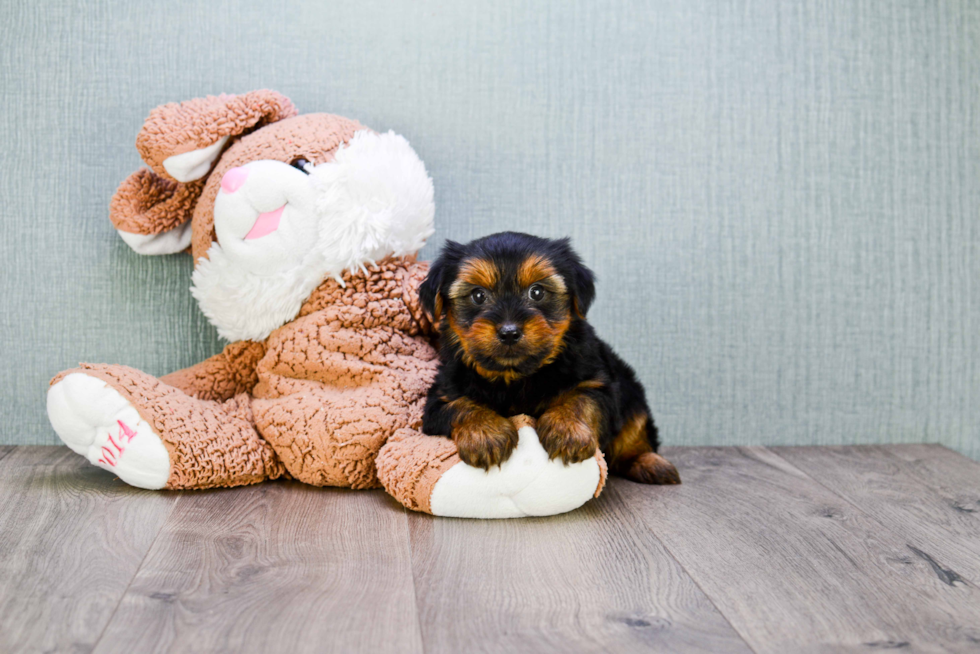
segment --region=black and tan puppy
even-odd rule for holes
[[[448,241],[419,290],[424,310],[439,328],[441,366],[427,399],[423,421],[424,433],[453,437],[463,462],[487,469],[508,459],[519,439],[508,416],[525,413],[536,418],[539,438],[547,453],[568,463],[584,461],[601,448],[613,473],[647,484],[679,484],[677,468],[656,453],[659,442],[643,389],[632,368],[599,339],[584,318],[595,296],[594,277],[566,240],[552,240],[505,231],[463,245]]]

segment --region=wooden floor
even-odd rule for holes
[[[980,465],[935,444],[828,448],[675,448],[664,451],[682,472],[683,486],[656,489],[613,478],[601,498],[572,513],[551,518],[502,521],[440,519],[407,512],[382,492],[318,489],[288,482],[221,491],[153,492],[132,489],[63,448],[0,447],[0,652],[599,652],[667,651],[700,652],[980,651]]]

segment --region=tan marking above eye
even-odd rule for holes
[[[546,258],[535,253],[526,258],[521,264],[517,273],[517,281],[520,289],[526,289],[538,283],[548,291],[555,293],[567,293],[567,288],[563,278]]]
[[[458,279],[475,286],[483,287],[488,290],[492,289],[497,285],[500,275],[497,266],[491,261],[484,259],[469,259],[462,264],[459,270]]]
[[[526,288],[545,279],[557,275],[557,271],[546,258],[538,254],[533,254],[526,257],[519,267],[517,274],[517,279],[518,285],[522,288]]]
[[[455,300],[468,295],[477,287],[486,289],[488,297],[497,284],[500,276],[499,271],[493,262],[483,259],[469,259],[460,266],[457,278],[450,287],[450,297]]]

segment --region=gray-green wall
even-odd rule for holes
[[[602,334],[639,369],[668,444],[806,444],[937,441],[980,459],[980,4],[961,2],[760,1],[426,2],[215,2],[153,3],[107,0],[70,4],[43,1],[3,3],[0,9],[0,248],[3,296],[0,335],[7,356],[0,377],[0,443],[56,443],[42,408],[47,378],[80,360],[125,363],[158,375],[197,362],[222,346],[189,297],[189,257],[141,258],[127,250],[107,222],[107,203],[118,182],[141,164],[132,143],[144,117],[157,104],[216,93],[272,87],[290,96],[302,111],[336,112],[406,135],[426,162],[436,185],[437,235],[423,253],[430,258],[444,238],[465,239],[508,228],[571,237],[601,279],[592,319]]]

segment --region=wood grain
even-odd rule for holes
[[[655,488],[612,478],[603,496],[573,513],[550,518],[498,521],[440,519],[406,512],[382,492],[317,489],[288,481],[228,490],[170,493],[134,490],[61,447],[0,447],[0,651],[193,652],[197,651],[598,652],[662,651],[705,652],[975,651],[980,642],[980,592],[976,578],[975,528],[980,498],[980,465],[941,447],[904,445],[883,447],[801,448],[670,448],[664,453],[679,467],[685,483],[679,487]]]
[[[635,484],[617,484],[617,490],[660,539],[756,652],[871,651],[880,648],[906,648],[910,651],[963,651],[975,649],[980,639],[980,595],[971,583],[950,584],[938,578],[930,563],[909,551],[904,537],[894,533],[766,448],[668,448],[665,455],[678,466],[685,483],[669,494]]]
[[[619,497],[615,480],[601,498],[570,514],[548,518],[492,521],[447,519],[418,514],[409,514],[419,619],[426,652],[638,652],[642,651],[749,652],[748,648],[702,592]]]
[[[921,483],[937,491],[948,500],[952,508],[962,513],[967,513],[980,520],[980,464],[941,445],[933,444],[904,444],[887,446],[888,452],[893,456],[902,460],[910,474]]]
[[[193,492],[182,495],[98,645],[95,652],[353,652],[420,652],[421,646],[415,608],[405,511],[383,492],[323,489],[290,482],[275,482],[246,488]]]
[[[948,455],[963,460],[962,474],[957,478],[954,462],[941,466],[943,477],[929,476],[928,465],[943,456],[942,447],[928,448],[913,463],[893,454],[894,446],[873,445],[840,447],[783,447],[773,450],[780,456],[896,533],[905,536],[909,552],[933,564],[937,574],[949,583],[966,582],[980,587],[980,465],[948,450]]]
[[[0,451],[0,569],[0,652],[67,651],[89,651],[96,642],[174,504],[175,494],[133,489],[64,447],[24,447]]]

